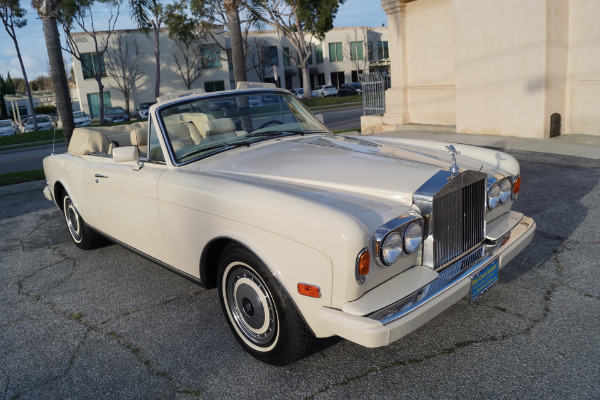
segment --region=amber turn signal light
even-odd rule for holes
[[[513,185],[512,194],[512,198],[513,200],[517,199],[518,195],[520,191],[521,185],[521,177],[517,177],[514,182]]]
[[[368,251],[363,251],[360,255],[358,260],[357,271],[357,272],[359,276],[365,276],[369,274],[370,268],[370,252]]]
[[[321,294],[320,293],[320,289],[319,287],[315,285],[311,285],[303,283],[299,283],[297,286],[298,293],[305,296],[316,298],[320,298]]]

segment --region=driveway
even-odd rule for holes
[[[454,399],[477,398],[539,399],[544,398],[600,398],[600,287],[597,280],[600,260],[600,161],[539,153],[513,152],[522,165],[523,188],[515,209],[535,218],[539,230],[530,246],[501,271],[499,284],[472,306],[464,299],[421,328],[386,348],[368,349],[339,338],[320,339],[311,354],[292,365],[278,368],[262,364],[246,354],[232,337],[219,307],[216,290],[206,290],[112,243],[93,251],[82,251],[71,243],[61,213],[42,197],[41,190],[0,196],[0,399],[136,398],[211,399],[250,398],[287,399],[412,399],[435,398]]]

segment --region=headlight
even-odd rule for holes
[[[500,202],[501,204],[505,204],[509,199],[511,195],[512,190],[512,186],[509,178],[505,178],[507,179],[502,180],[499,187],[500,193]]]
[[[419,247],[421,245],[423,232],[420,223],[411,223],[406,229],[404,233],[404,251],[408,254],[413,254]]]
[[[402,254],[403,242],[402,238],[400,234],[396,232],[391,232],[393,233],[388,234],[384,240],[381,251],[382,260],[386,265],[390,265],[394,263],[400,256]]]
[[[489,210],[493,210],[494,209],[499,205],[500,201],[500,189],[498,185],[497,184],[493,184],[491,188],[488,191],[488,206]]]

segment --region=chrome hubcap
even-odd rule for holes
[[[262,280],[252,271],[242,265],[234,266],[231,272],[227,277],[226,288],[227,305],[236,325],[238,329],[248,340],[257,345],[262,346],[268,345],[273,339],[277,332],[277,322],[276,310],[270,294]]]
[[[80,223],[79,215],[78,214],[70,199],[67,199],[64,206],[65,208],[65,215],[67,224],[70,232],[74,240],[78,242],[81,240]]]

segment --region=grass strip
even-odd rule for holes
[[[22,183],[42,180],[46,178],[45,177],[43,169],[36,169],[32,170],[0,174],[0,186],[4,186]]]

